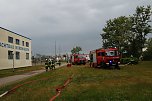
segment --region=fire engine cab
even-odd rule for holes
[[[118,54],[118,49],[116,48],[109,48],[105,49],[98,49],[91,51],[90,52],[90,66],[93,67],[105,67],[103,68],[114,66],[114,67],[119,69],[120,59],[119,52]]]
[[[71,62],[73,65],[78,64],[76,65],[80,64],[84,64],[85,66],[87,59],[86,61],[86,56],[83,54],[72,54],[70,57]]]

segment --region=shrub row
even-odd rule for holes
[[[133,58],[129,57],[131,58],[121,58],[120,61],[121,64],[128,64],[126,63],[134,64],[138,64],[138,58],[134,57]]]

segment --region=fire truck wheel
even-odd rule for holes
[[[118,64],[116,64],[115,69],[116,69],[120,70],[120,68]]]
[[[102,68],[106,68],[106,64],[103,62],[101,62],[100,65]]]

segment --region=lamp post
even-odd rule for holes
[[[14,53],[12,53],[13,61],[13,73],[14,71]]]

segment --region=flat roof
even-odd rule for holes
[[[0,27],[2,29],[12,33],[20,36],[28,39],[31,40],[30,38],[24,36],[14,32],[2,27]]]

